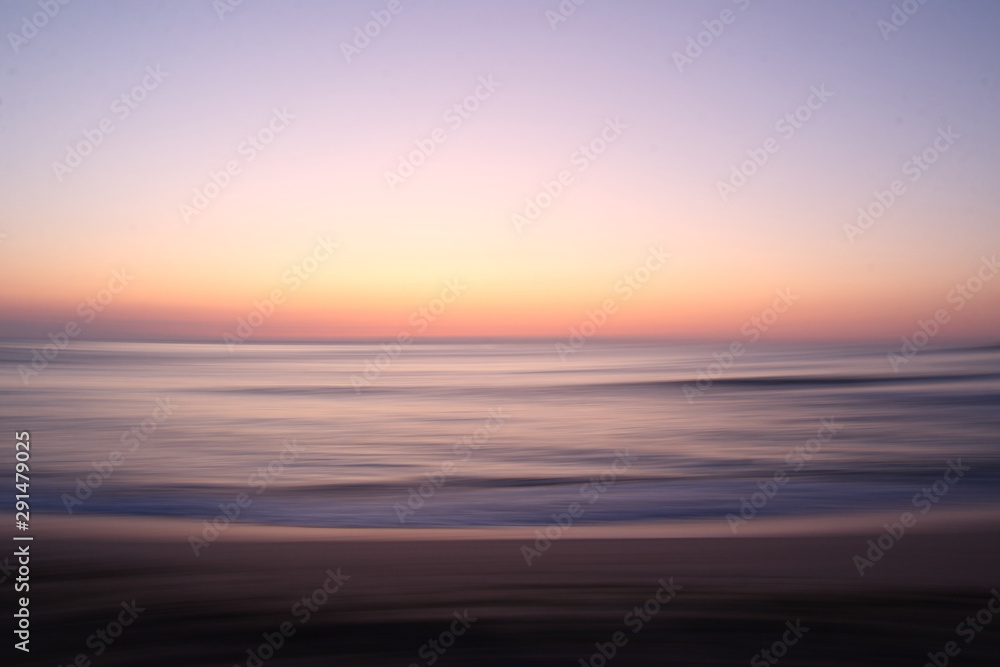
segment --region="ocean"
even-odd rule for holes
[[[562,358],[553,342],[417,342],[394,349],[377,343],[263,344],[146,343],[73,342],[24,382],[22,376],[40,342],[0,344],[0,417],[11,444],[15,430],[31,432],[31,504],[33,512],[208,518],[239,508],[235,521],[279,525],[357,527],[541,526],[574,507],[574,522],[583,525],[708,522],[744,529],[736,518],[810,518],[867,512],[996,507],[1000,494],[1000,347],[922,351],[892,368],[888,346],[764,345],[729,358],[726,343],[701,345],[590,341]]]

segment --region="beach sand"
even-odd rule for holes
[[[861,577],[854,562],[881,533],[879,517],[863,518],[850,527],[807,534],[763,530],[760,537],[654,537],[657,527],[602,535],[585,527],[570,528],[528,566],[520,548],[534,543],[534,529],[459,531],[378,531],[232,526],[195,557],[187,536],[200,533],[201,523],[173,520],[43,515],[36,519],[30,566],[31,654],[14,651],[17,665],[70,665],[81,654],[94,665],[541,665],[709,665],[772,664],[757,655],[777,642],[781,665],[923,665],[950,640],[960,647],[959,665],[994,665],[1000,654],[1000,617],[966,642],[955,626],[984,607],[1000,583],[1000,523],[992,519],[967,521],[941,514],[910,529]],[[264,635],[279,636],[283,622],[288,633],[268,660],[257,662],[252,654],[269,656]],[[130,624],[114,639],[108,626],[123,614]],[[305,616],[304,595],[316,608]],[[94,633],[102,629],[110,644]]]

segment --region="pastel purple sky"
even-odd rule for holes
[[[106,288],[114,270],[124,268],[136,277],[85,330],[87,337],[217,338],[277,288],[286,298],[260,332],[278,338],[390,337],[454,278],[468,286],[428,335],[561,336],[610,296],[621,306],[601,335],[729,338],[787,287],[801,297],[775,330],[777,338],[899,338],[940,308],[952,314],[941,339],[992,339],[999,329],[1000,280],[988,281],[958,309],[954,291],[1000,250],[999,4],[930,0],[885,36],[878,22],[891,20],[894,3],[870,0],[777,2],[720,0],[664,3],[590,0],[553,28],[547,15],[560,1],[401,0],[399,13],[348,62],[340,46],[389,2],[244,2],[220,17],[212,0],[69,2],[23,42],[24,21],[41,11],[37,0],[0,3],[0,146],[0,286],[0,336],[43,336],[80,317],[77,305]],[[645,261],[649,247],[663,248],[671,257],[627,302],[615,286]],[[393,189],[385,176],[439,128],[445,140]],[[319,238],[331,238],[338,248],[294,289],[284,276],[313,253]],[[897,181],[900,195],[867,230],[851,230],[859,214]],[[55,167],[106,119],[113,128],[74,169]],[[514,221],[565,170],[569,175],[552,203],[526,225]],[[194,207],[195,196],[231,161],[240,169],[202,211]],[[721,33],[679,71],[674,58],[707,23]],[[743,184],[719,193],[750,150],[767,158]],[[611,120],[606,150],[591,161],[578,154]],[[793,127],[780,121],[811,100],[809,118]],[[147,89],[132,110],[119,101],[146,78]],[[270,122],[274,140],[259,150],[245,148]],[[926,150],[937,160],[925,169],[906,163]],[[448,112],[478,90],[465,119]],[[275,108],[293,118],[272,121]]]

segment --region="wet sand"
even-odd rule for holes
[[[993,664],[1000,653],[1000,614],[967,644],[955,626],[984,607],[1000,582],[1000,524],[989,520],[962,524],[943,515],[909,531],[860,577],[854,560],[881,531],[854,527],[849,532],[736,537],[602,537],[583,528],[569,530],[527,565],[520,547],[534,544],[533,529],[463,532],[385,531],[232,527],[195,556],[186,536],[201,530],[194,522],[96,517],[39,517],[31,550],[31,655],[14,652],[16,665],[69,665],[81,654],[95,665],[258,665],[249,649],[267,665],[580,665],[710,664],[746,664],[777,642],[781,665],[922,665],[951,640],[960,646],[959,665]],[[114,639],[115,622],[123,613],[130,624]],[[134,622],[123,610],[134,600]],[[270,652],[264,634],[281,647]]]

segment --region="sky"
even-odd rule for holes
[[[795,296],[768,331],[775,340],[898,340],[944,310],[939,340],[996,340],[1000,286],[992,260],[1000,248],[999,4],[989,1],[947,2],[710,0],[683,2],[516,0],[384,0],[328,3],[211,0],[52,2],[0,3],[0,338],[43,338],[75,322],[86,338],[219,339],[250,318],[254,335],[262,339],[394,338],[399,335],[563,337],[586,321],[600,321],[598,336],[733,340],[746,322],[772,308],[782,290]]]

